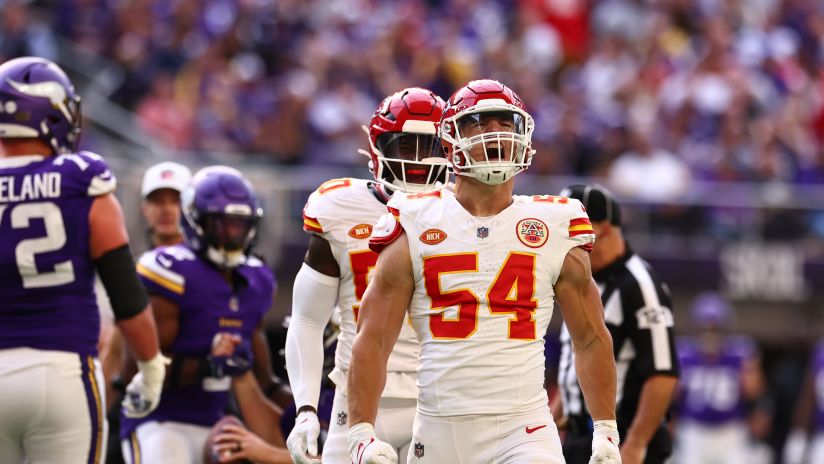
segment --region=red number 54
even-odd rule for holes
[[[431,300],[432,310],[458,306],[458,315],[454,318],[447,318],[441,313],[430,314],[430,328],[434,337],[446,339],[464,339],[470,337],[477,329],[480,298],[470,290],[465,288],[443,291],[440,282],[440,276],[446,274],[478,272],[478,253],[460,253],[425,257],[423,263],[423,274],[426,291]],[[536,336],[534,313],[538,301],[534,299],[536,258],[534,254],[515,252],[510,252],[503,264],[486,295],[489,311],[494,315],[501,314],[511,314],[508,329],[509,339],[534,340]]]

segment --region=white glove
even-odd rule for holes
[[[159,353],[149,361],[142,362],[138,361],[139,372],[133,378],[127,387],[125,396],[121,404],[127,417],[134,418],[142,418],[151,413],[158,406],[165,376],[165,367],[172,361]]]
[[[800,428],[796,428],[791,431],[786,440],[783,453],[783,462],[786,464],[802,464],[805,460],[807,452],[807,435],[806,431]]]
[[[348,435],[348,444],[351,457],[354,463],[361,464],[398,464],[398,459],[397,452],[393,446],[376,438],[373,425],[367,422],[361,422],[349,428]]]
[[[620,442],[616,420],[598,420],[593,423],[594,428],[593,433],[592,448],[592,453],[589,464],[622,464],[619,446]]]
[[[294,427],[286,440],[286,444],[293,461],[298,464],[304,464],[317,463],[318,439],[320,428],[318,417],[314,411],[302,411],[297,416]]]

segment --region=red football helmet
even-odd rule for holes
[[[495,185],[503,183],[529,167],[534,151],[531,144],[531,139],[534,128],[534,120],[526,111],[522,100],[512,90],[496,80],[485,79],[472,81],[457,91],[450,98],[440,128],[440,136],[449,162],[455,175],[471,176],[487,184]],[[470,155],[475,150],[476,159]]]
[[[370,153],[360,149],[360,152],[370,157],[369,167],[376,180],[392,189],[408,192],[425,192],[446,184],[448,173],[448,165],[438,138],[438,128],[446,103],[431,91],[420,88],[407,88],[385,98],[372,117],[368,128],[363,126],[369,137]]]

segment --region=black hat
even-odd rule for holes
[[[621,226],[621,211],[611,192],[601,185],[595,184],[575,184],[564,188],[559,195],[576,199],[580,201],[586,209],[587,214],[592,222],[596,222],[609,221],[611,224]]]

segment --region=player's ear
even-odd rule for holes
[[[593,230],[596,236],[596,239],[606,238],[611,234],[613,229],[611,224],[607,221],[602,221],[598,222],[592,222]]]

